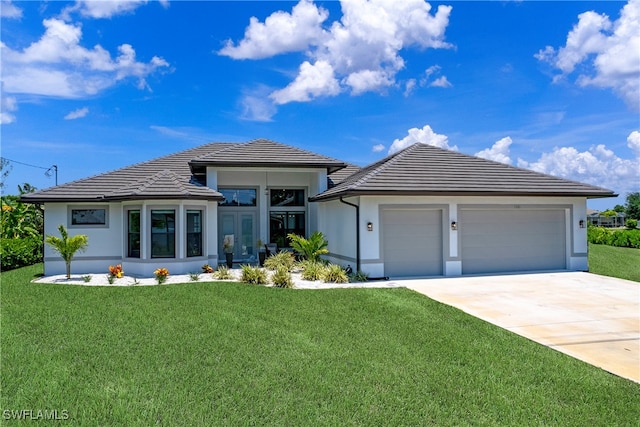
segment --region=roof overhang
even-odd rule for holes
[[[512,191],[408,191],[395,191],[373,190],[368,191],[364,190],[346,190],[325,195],[321,194],[309,198],[309,202],[319,202],[336,200],[342,197],[371,196],[470,196],[513,197],[517,196],[526,197],[584,197],[588,199],[616,197],[619,195],[612,192],[608,194],[595,193],[563,192],[534,192]]]

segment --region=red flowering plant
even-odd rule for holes
[[[169,276],[169,272],[168,269],[164,268],[159,268],[154,271],[154,273],[155,277],[159,285],[165,282],[167,277]]]
[[[113,266],[109,266],[109,275],[115,278],[121,278],[124,276],[124,272],[122,268],[121,264],[120,264]]]

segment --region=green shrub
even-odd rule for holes
[[[262,285],[267,283],[267,278],[266,271],[258,267],[254,267],[250,265],[241,265],[241,281],[249,284]]]
[[[273,283],[274,287],[283,288],[293,288],[294,284],[292,279],[291,274],[287,268],[283,266],[278,266],[275,271],[271,278],[271,282]]]
[[[291,270],[295,262],[295,258],[293,254],[289,252],[285,251],[281,251],[276,254],[270,256],[266,259],[263,266],[269,270],[275,271],[279,266],[285,267],[289,271]]]
[[[301,236],[291,233],[287,235],[291,242],[292,248],[306,259],[312,261],[319,261],[320,255],[329,253],[327,247],[328,243],[323,233],[316,231],[307,239]]]
[[[640,248],[640,230],[636,229],[619,230],[613,230],[602,227],[593,227],[589,226],[587,233],[587,238],[589,243],[596,244],[601,244],[619,247],[623,247]]]
[[[43,242],[41,237],[26,237],[28,238],[8,239],[1,239],[0,246],[1,270],[6,271],[35,264],[43,261]]]
[[[194,272],[190,272],[189,275],[190,281],[198,281],[200,277],[200,273]]]
[[[368,274],[365,273],[361,271],[357,271],[357,272],[350,275],[349,276],[349,281],[352,282],[367,282],[368,280]]]
[[[330,264],[324,269],[324,273],[321,279],[326,282],[337,283],[348,283],[349,279],[347,274],[344,269],[340,266],[335,264]]]
[[[301,277],[305,280],[315,281],[321,279],[323,275],[325,267],[324,263],[306,260],[299,263],[299,264],[302,269]]]
[[[636,229],[638,225],[638,220],[634,219],[627,219],[625,223],[626,227],[629,229]]]
[[[215,273],[215,276],[217,279],[224,280],[232,279],[231,273],[229,269],[226,265],[220,265]]]

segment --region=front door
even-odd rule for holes
[[[233,246],[234,262],[256,262],[258,249],[254,246],[257,238],[256,229],[256,216],[255,212],[230,212],[226,211],[219,214],[219,249],[220,259],[224,261],[225,251],[223,245],[224,240],[226,236],[232,236]]]

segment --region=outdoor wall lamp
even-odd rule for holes
[[[585,222],[582,218],[580,221],[579,219],[579,228],[585,228]]]
[[[367,225],[367,231],[373,231],[373,226],[372,222],[368,222]]]
[[[451,224],[451,230],[457,230],[457,225],[456,221],[452,221]]]

